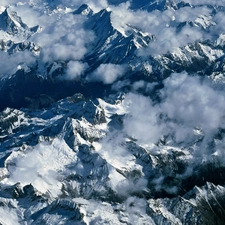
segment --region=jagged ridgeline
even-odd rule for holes
[[[110,0],[106,1],[27,1],[3,0],[0,4],[0,224],[14,225],[59,224],[133,224],[165,225],[178,224],[208,225],[225,224],[225,165],[224,161],[225,137],[225,113],[224,75],[225,35],[224,23],[225,17],[225,1],[182,1],[178,0],[142,1],[135,0],[131,1]]]

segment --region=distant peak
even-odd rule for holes
[[[6,24],[13,23],[17,26],[25,28],[27,28],[27,26],[23,23],[21,19],[17,14],[15,11],[10,12],[9,13],[8,8],[4,8],[6,9],[0,14],[0,18],[1,22],[8,23]]]
[[[4,12],[7,7],[1,6],[0,7],[0,14]]]
[[[3,16],[4,16],[8,15],[9,17],[8,8],[7,6],[2,12],[0,15]]]
[[[73,14],[89,15],[91,15],[93,14],[93,10],[86,4],[82,4],[84,5],[81,5],[78,9],[73,12]]]
[[[107,18],[107,21],[108,19],[111,24],[111,19],[110,18],[112,11],[111,12],[110,8],[108,8],[100,10],[98,13],[95,14],[99,17]]]

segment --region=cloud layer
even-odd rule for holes
[[[150,142],[155,143],[164,136],[174,135],[175,140],[178,142],[183,142],[194,136],[193,129],[197,128],[201,129],[205,136],[208,137],[218,132],[218,128],[223,128],[225,125],[223,120],[225,108],[225,97],[223,92],[219,90],[215,90],[211,83],[207,79],[202,81],[202,78],[197,76],[189,76],[185,73],[174,74],[164,81],[164,87],[159,93],[161,100],[160,104],[155,104],[149,98],[135,94],[128,94],[125,103],[129,113],[124,122],[126,132],[131,136],[135,137],[141,142],[146,143]]]

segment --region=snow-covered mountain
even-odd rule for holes
[[[0,224],[157,224],[224,224],[225,166],[224,158],[225,122],[224,66],[225,44],[225,3],[221,1],[181,1],[177,0],[143,1],[124,1],[112,0],[96,2],[92,1],[35,1],[23,0],[19,2],[12,0],[0,2],[0,166]]]

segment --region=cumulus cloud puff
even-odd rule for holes
[[[79,61],[70,61],[67,65],[67,70],[66,68],[65,77],[64,75],[63,79],[70,80],[79,80],[81,76],[84,72],[85,70],[88,66],[88,64],[87,63],[83,63]]]
[[[116,185],[116,190],[119,196],[123,197],[127,197],[134,193],[142,192],[142,191],[147,189],[147,181],[144,177],[140,177],[138,178],[130,178],[130,179],[128,178],[118,183],[117,187]]]
[[[193,77],[189,76],[185,73],[180,74],[175,74],[164,82],[165,86],[161,93],[163,98],[165,99],[162,105],[162,110],[166,111],[168,116],[175,119],[179,122],[183,122],[192,126],[198,126],[204,128],[204,130],[209,130],[217,128],[221,125],[222,118],[224,114],[224,107],[225,99],[223,93],[219,91],[215,90],[209,85],[203,81],[202,82],[200,77]]]
[[[88,49],[88,45],[94,40],[94,36],[93,32],[84,29],[84,19],[81,15],[66,14],[61,15],[57,15],[53,23],[49,24],[49,26],[46,25],[44,30],[33,38],[33,41],[37,43],[42,46],[41,59],[44,63],[51,61],[63,60],[67,61],[72,60],[74,61],[81,60],[87,51]]]
[[[30,5],[26,4],[18,4],[15,6],[13,6],[9,8],[11,11],[16,11],[18,16],[19,16],[23,19],[21,20],[30,27],[37,26],[37,25],[41,26],[45,24],[47,22],[45,21],[46,15],[43,15],[43,14],[40,9],[35,8]]]
[[[158,104],[153,103],[150,98],[135,94],[128,94],[124,103],[129,112],[124,121],[124,129],[127,134],[136,138],[143,143],[155,143],[164,136],[173,135],[177,142],[182,142],[193,136],[193,129],[198,128],[202,130],[206,138],[215,134],[219,128],[223,128],[224,126],[225,97],[223,92],[219,90],[215,90],[210,82],[203,79],[197,76],[195,77],[189,76],[185,73],[174,74],[164,81],[164,87],[160,92],[161,102]]]
[[[34,56],[31,52],[28,51],[18,52],[14,54],[10,55],[8,53],[0,51],[0,56],[1,60],[0,65],[0,72],[1,76],[8,75],[9,75],[16,70],[19,64],[26,64],[26,66],[31,67],[35,65],[36,61],[35,57]]]
[[[179,47],[185,46],[187,44],[193,42],[197,40],[201,40],[203,38],[203,34],[200,29],[196,27],[194,28],[188,25],[186,25],[179,34],[176,33],[176,29],[172,27],[166,27],[162,28],[157,35],[158,38],[153,42],[149,44],[147,52],[145,48],[145,50],[141,50],[140,53],[142,55],[150,54],[154,55],[163,54],[167,53],[168,51],[172,51]]]
[[[120,65],[112,64],[101,64],[94,72],[87,77],[88,82],[89,81],[93,81],[102,82],[105,84],[111,84],[117,80],[118,78],[122,76],[125,71],[124,66]]]
[[[142,142],[148,142],[153,143],[157,142],[162,132],[161,128],[158,122],[158,117],[159,109],[157,109],[157,106],[153,108],[153,104],[152,101],[148,98],[141,95],[133,94],[131,93],[127,95],[127,96],[124,103],[126,108],[127,109],[129,113],[127,115],[124,120],[124,129],[126,133],[132,137],[137,139]]]

